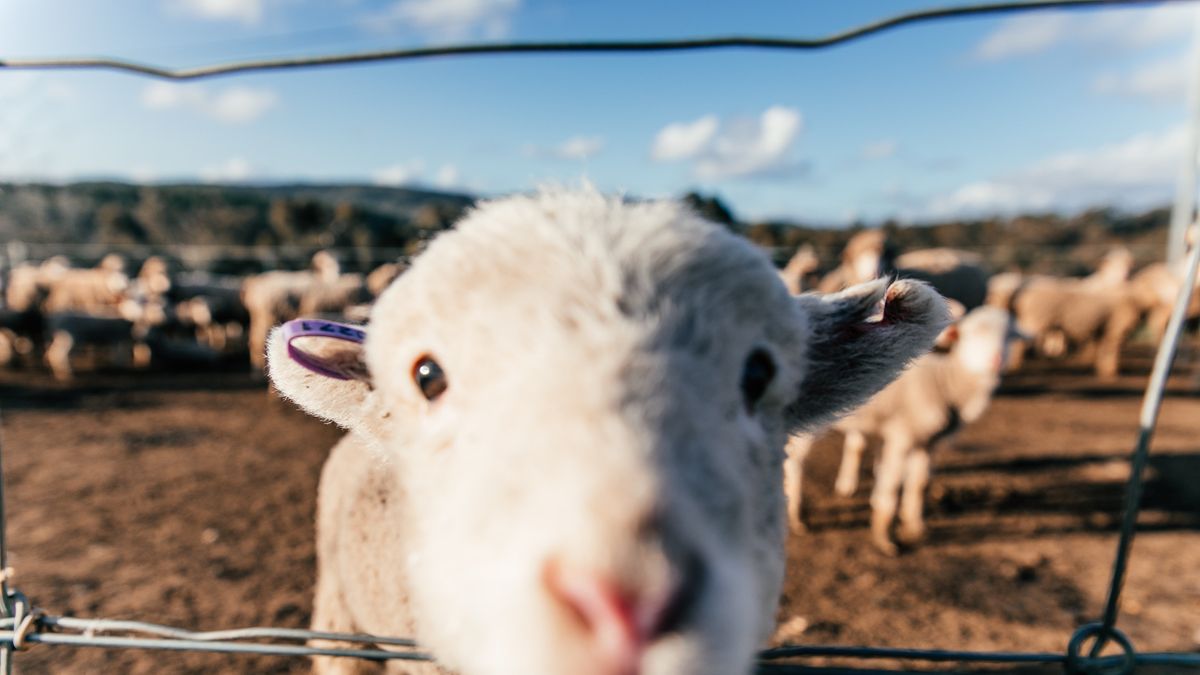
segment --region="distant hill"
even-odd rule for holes
[[[210,250],[209,263],[219,258],[231,263],[266,258],[264,265],[279,262],[273,258],[274,249],[297,251],[325,247],[348,248],[382,259],[414,252],[430,235],[451,225],[474,199],[468,195],[401,188],[355,185],[294,184],[253,186],[197,185],[133,185],[111,181],[62,185],[0,183],[0,241],[25,243],[32,257],[57,251],[82,261],[100,257],[106,249],[129,251],[134,258],[154,252]]]
[[[238,186],[193,184],[137,185],[114,182],[88,182],[62,185],[0,183],[0,243],[22,242],[9,250],[9,257],[41,258],[62,253],[85,265],[111,250],[122,251],[134,261],[152,253],[168,253],[190,267],[237,273],[266,267],[301,267],[314,249],[334,247],[348,268],[367,268],[376,263],[417,252],[432,235],[450,226],[475,199],[465,194],[366,185],[296,184]],[[1132,249],[1140,265],[1163,257],[1169,211],[1164,208],[1135,215],[1100,208],[1070,217],[1052,214],[947,222],[905,227],[890,222],[883,225],[899,251],[943,245],[982,253],[993,269],[1070,274],[1086,273],[1109,248],[1120,244]],[[698,211],[767,248],[781,265],[800,244],[813,244],[826,268],[834,266],[847,239],[861,228],[819,228],[791,222],[742,222],[719,197],[691,193],[683,197]]]

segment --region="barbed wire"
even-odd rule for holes
[[[787,38],[752,36],[726,36],[672,39],[471,43],[307,56],[248,60],[178,69],[107,57],[0,59],[0,72],[6,69],[93,69],[112,70],[163,79],[183,81],[254,72],[313,68],[377,62],[425,59],[437,57],[515,54],[584,53],[640,53],[743,48],[782,50],[813,50],[831,47],[910,24],[960,17],[994,15],[1053,9],[1075,9],[1100,6],[1140,6],[1188,2],[1194,0],[1025,0],[938,7],[895,15],[820,37],[808,38]]]

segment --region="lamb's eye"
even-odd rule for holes
[[[765,393],[776,373],[776,366],[770,354],[762,349],[756,349],[748,356],[743,368],[740,385],[747,410],[752,410]]]
[[[418,387],[427,400],[432,401],[436,399],[444,393],[448,386],[446,375],[438,363],[428,356],[424,356],[417,361],[413,370],[413,378]]]

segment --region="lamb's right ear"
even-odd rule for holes
[[[946,303],[936,291],[921,281],[903,280],[889,284],[886,279],[878,279],[833,295],[806,294],[795,297],[809,316],[810,333],[806,372],[798,387],[797,396],[788,409],[789,422],[795,430],[811,430],[860,405],[891,382],[914,358],[928,352],[950,319]]]
[[[349,429],[360,429],[365,414],[366,401],[371,391],[370,374],[365,365],[363,343],[366,334],[360,328],[327,321],[300,319],[286,323],[273,330],[268,341],[268,372],[272,383],[281,394],[311,414]]]

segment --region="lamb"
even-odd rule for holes
[[[249,315],[242,301],[242,290],[243,280],[236,277],[193,272],[179,275],[173,281],[167,295],[174,304],[175,318],[179,323],[192,329],[197,342],[219,353],[228,349],[230,342],[242,337],[249,322]]]
[[[74,311],[50,313],[45,316],[44,331],[49,340],[44,355],[46,363],[57,380],[66,382],[74,378],[71,355],[79,347],[86,346],[110,349],[118,360],[128,360],[135,368],[144,368],[150,364],[153,343],[157,341],[159,328],[166,320],[165,307],[159,303],[129,301],[121,304],[119,316],[97,315]]]
[[[325,251],[320,251],[313,255],[310,270],[290,272],[286,271],[270,271],[246,279],[242,287],[241,295],[242,303],[249,315],[249,346],[251,363],[255,371],[262,371],[266,362],[265,349],[269,332],[274,326],[297,316],[303,295],[314,283],[335,283],[340,275],[340,267],[333,255]]]
[[[756,650],[771,633],[784,570],[785,513],[781,485],[782,448],[788,431],[822,424],[879,390],[912,358],[928,349],[946,321],[943,301],[922,283],[877,281],[831,296],[790,296],[767,257],[752,244],[673,201],[628,202],[589,190],[551,190],[482,203],[432,244],[376,301],[367,333],[325,322],[299,320],[271,333],[268,374],[279,391],[308,412],[349,429],[323,468],[318,499],[318,577],[312,626],[317,630],[413,635],[446,669],[464,675],[734,674],[751,672]],[[317,661],[318,673],[351,672],[353,663]],[[412,665],[393,664],[393,672],[412,672]],[[302,337],[311,332],[349,341]]]
[[[990,274],[986,269],[981,256],[974,253],[947,248],[932,248],[908,252],[897,257],[894,262],[895,274],[900,278],[918,279],[929,283],[945,297],[956,301],[969,310],[984,304],[987,296]]]
[[[832,426],[845,435],[843,457],[835,489],[845,497],[856,491],[861,457],[869,435],[881,437],[884,444],[875,468],[876,480],[871,498],[871,535],[873,544],[886,555],[896,555],[899,551],[890,534],[899,503],[899,540],[909,544],[924,538],[923,501],[930,471],[930,449],[952,437],[964,423],[972,423],[983,414],[997,385],[1008,343],[1021,335],[1014,328],[1008,312],[987,306],[976,308],[948,330],[947,340],[953,343],[948,352],[927,354],[916,361],[903,375],[863,406]],[[812,447],[814,435],[800,435],[788,442],[785,475],[789,522],[794,533],[805,530],[800,515],[803,464]]]
[[[98,267],[88,269],[65,269],[52,282],[42,307],[45,314],[72,312],[78,312],[96,315],[118,316],[118,308],[130,287],[130,282],[123,270],[123,260],[111,254],[103,259]]]
[[[1118,247],[1108,252],[1091,275],[1081,278],[1062,278],[1040,275],[1024,277],[1011,273],[990,287],[988,305],[1010,309],[1022,331],[1030,336],[1034,344],[1047,356],[1058,357],[1073,348],[1093,363],[1097,377],[1112,377],[1118,373],[1120,349],[1124,340],[1136,325],[1143,310],[1140,279],[1126,283],[1132,264],[1132,255],[1125,249]],[[1024,361],[1025,343],[1016,343],[1009,364],[1018,368]],[[1140,278],[1149,279],[1153,272]]]
[[[906,253],[897,257],[885,234],[878,230],[867,230],[854,235],[847,243],[843,251],[841,265],[821,279],[817,289],[822,292],[835,292],[851,285],[868,281],[882,275],[893,275],[899,278],[917,279],[929,283],[945,297],[959,302],[969,310],[985,303],[990,273],[984,267],[981,256],[969,252],[946,248],[923,249]]]
[[[299,301],[299,314],[304,316],[327,315],[341,315],[350,307],[367,303],[372,297],[367,287],[365,278],[359,274],[343,274],[331,281],[315,281],[305,288]]]
[[[843,250],[840,265],[822,278],[816,290],[826,293],[835,292],[856,284],[867,282],[878,277],[883,269],[888,255],[886,234],[878,230],[865,230],[851,237]]]
[[[18,312],[39,311],[41,306],[55,281],[63,276],[69,268],[69,264],[64,257],[56,256],[43,261],[40,265],[25,263],[15,266],[9,273],[8,282],[5,289],[5,303],[7,309]]]
[[[799,248],[779,273],[785,285],[794,296],[806,290],[806,281],[809,276],[817,271],[819,267],[819,260],[812,245],[804,245]]]

